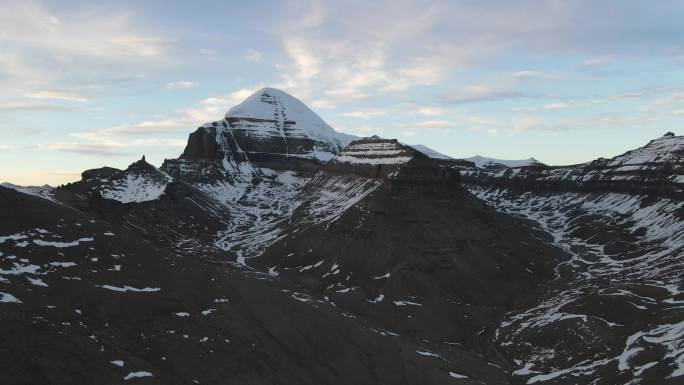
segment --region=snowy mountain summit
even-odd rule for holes
[[[343,147],[354,138],[349,135],[336,132],[333,128],[321,119],[316,113],[295,97],[281,90],[273,88],[262,88],[237,105],[229,109],[225,116],[227,121],[239,123],[237,127],[252,131],[255,135],[274,136],[279,136],[283,138],[307,138],[317,140],[339,148]],[[316,158],[323,154],[314,154]]]
[[[186,148],[180,158],[166,161],[161,168],[173,176],[201,176],[223,174],[245,180],[249,180],[255,168],[265,167],[275,169],[315,169],[317,163],[328,161],[341,151],[353,138],[353,136],[336,132],[316,114],[296,98],[280,90],[272,88],[263,88],[229,110],[223,119],[205,124],[190,134]]]

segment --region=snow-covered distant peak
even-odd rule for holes
[[[345,146],[355,138],[350,135],[336,132],[333,128],[320,118],[316,113],[295,97],[281,90],[273,88],[262,88],[231,109],[226,114],[227,119],[261,120],[275,123],[276,127],[283,128],[283,135],[306,137],[326,142],[334,142],[341,146]]]
[[[490,158],[477,155],[476,156],[464,159],[474,163],[476,167],[481,168],[490,168],[507,167],[511,168],[522,167],[530,166],[540,164],[540,162],[533,158],[526,159],[520,160],[506,160]]]
[[[54,200],[51,195],[54,188],[46,184],[41,186],[23,186],[17,185],[7,182],[2,182],[0,185],[5,188],[12,189],[25,194],[38,196],[44,198],[51,200]]]
[[[41,186],[22,186],[14,184],[7,182],[1,182],[0,186],[11,189],[18,190],[26,189],[27,190],[51,190],[54,188],[51,186],[46,184]]]
[[[674,161],[684,161],[684,136],[676,136],[673,132],[669,132],[661,137],[653,140],[643,147],[629,151],[610,160],[609,165],[615,166],[622,165],[630,165],[653,164]]]
[[[452,158],[422,144],[416,144],[414,145],[408,145],[411,147],[417,150],[431,158],[436,159],[452,159]]]

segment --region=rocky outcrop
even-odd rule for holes
[[[168,185],[173,179],[167,174],[146,162],[144,155],[141,160],[134,162],[124,170],[107,167],[83,171],[81,181],[61,186],[53,191],[56,196],[71,204],[75,204],[79,201],[83,201],[86,196],[94,196],[120,203],[139,203],[158,199],[165,191]]]
[[[416,150],[408,146],[403,145],[395,139],[386,139],[376,136],[364,138],[351,142],[339,155],[334,158],[325,166],[325,170],[331,173],[342,174],[353,174],[365,177],[374,178],[381,178],[386,177],[394,173],[405,164],[415,158],[427,158],[427,156]]]

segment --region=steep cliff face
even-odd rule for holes
[[[425,155],[410,147],[402,145],[395,139],[385,139],[374,135],[373,137],[356,140],[350,143],[338,156],[334,158],[326,165],[325,169],[330,172],[344,174],[348,173],[366,177],[378,178],[387,176],[397,170],[403,165],[416,157],[426,157]]]
[[[386,139],[376,136],[352,141],[340,154],[325,165],[324,169],[327,173],[335,175],[357,175],[361,177],[384,180],[389,190],[394,193],[414,194],[419,195],[424,194],[441,193],[445,196],[460,190],[460,181],[459,172],[453,167],[449,167],[440,159],[435,159],[412,147],[401,144],[395,139]]]

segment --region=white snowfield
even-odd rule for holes
[[[169,176],[159,171],[159,177],[153,178],[147,175],[132,172],[127,175],[125,179],[109,179],[110,184],[106,184],[102,186],[100,193],[104,198],[118,201],[124,203],[139,203],[158,199],[164,192],[167,185],[171,180]]]
[[[155,376],[151,373],[146,371],[138,371],[134,372],[130,372],[122,379],[127,380],[128,380],[136,378],[150,377],[154,377]]]
[[[21,304],[22,302],[14,296],[13,295],[8,293],[0,292],[0,303],[14,303]]]
[[[497,159],[485,157],[478,155],[468,158],[463,159],[475,163],[476,168],[484,168],[501,165],[511,168],[524,167],[534,165],[540,162],[533,158],[518,160],[511,160]]]
[[[106,284],[97,286],[108,290],[120,292],[157,292],[161,290],[161,288],[155,287],[150,287],[138,288],[127,285],[120,287]]]

